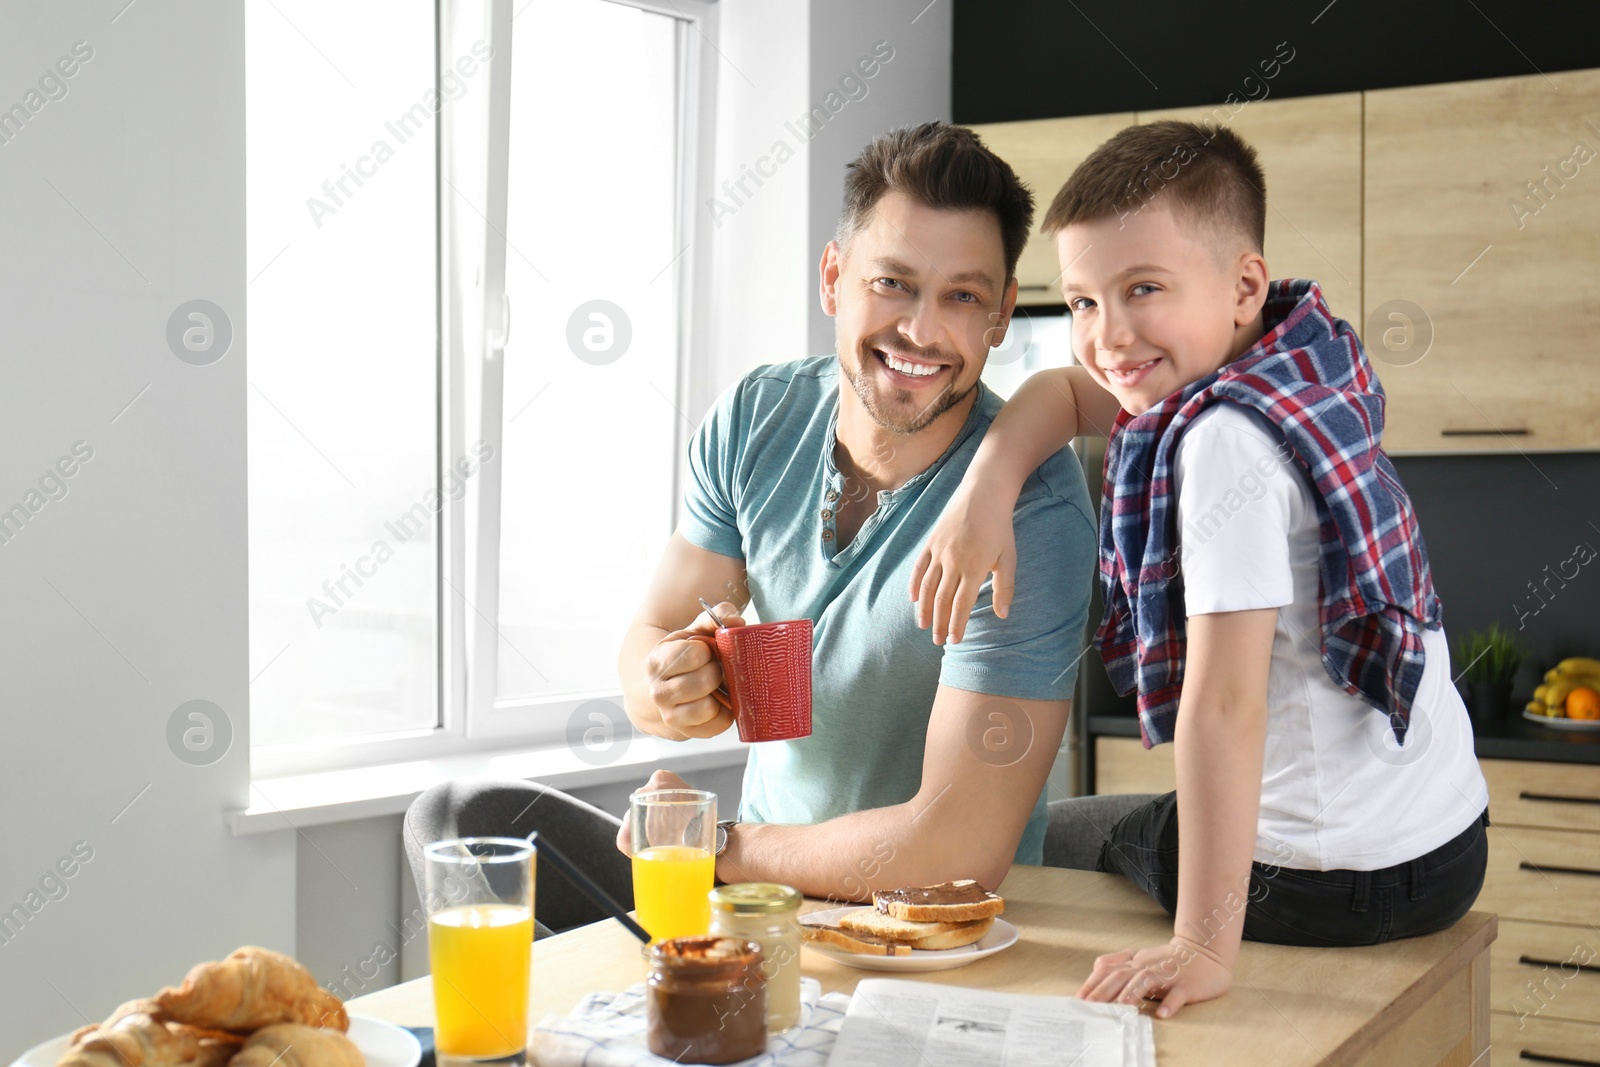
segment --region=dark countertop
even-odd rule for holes
[[[1481,726],[1475,723],[1475,748],[1479,758],[1515,759],[1533,761],[1593,764],[1600,765],[1600,731],[1582,731],[1566,730],[1545,726],[1523,719],[1518,710],[1511,713],[1512,717]]]
[[[1493,722],[1486,726],[1475,724],[1475,750],[1480,759],[1511,759],[1529,761],[1600,765],[1600,731],[1587,732],[1571,731],[1544,726],[1522,719],[1519,712],[1513,711],[1512,718]],[[1139,738],[1140,734],[1136,717],[1124,714],[1090,715],[1087,725],[1089,737],[1103,736]]]

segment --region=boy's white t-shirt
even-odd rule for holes
[[[1385,715],[1335,684],[1321,660],[1319,533],[1313,488],[1275,427],[1255,411],[1222,401],[1200,412],[1180,438],[1175,469],[1180,566],[1187,616],[1278,607],[1268,684],[1268,720],[1255,860],[1267,864],[1307,870],[1374,870],[1418,858],[1462,833],[1487,807],[1488,790],[1475,757],[1469,717],[1453,682],[1444,630],[1424,630],[1425,666],[1404,746],[1397,746]]]

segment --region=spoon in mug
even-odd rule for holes
[[[725,683],[712,692],[713,697],[726,708],[732,708],[732,703]],[[713,608],[704,597],[697,597],[698,601],[710,619],[721,629],[725,628],[722,621],[716,614]],[[716,654],[716,642],[710,635],[694,635],[692,639],[703,641],[711,648],[714,658]]]
[[[698,601],[708,616],[720,628],[725,628],[721,620],[716,614],[712,606],[708,603],[704,597],[697,597]]]

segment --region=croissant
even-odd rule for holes
[[[85,1027],[74,1033],[70,1046],[56,1067],[223,1067],[239,1048],[243,1038],[236,1035],[167,1022],[154,1000],[131,1001],[119,1007],[107,1021],[97,1026]]]
[[[248,946],[236,950],[222,961],[203,963],[191,969],[180,987],[163,989],[154,1001],[171,1021],[195,1026],[234,1031],[251,1031],[280,1023],[298,1023],[344,1031],[348,1029],[348,1018],[340,998],[318,986],[309,972],[293,958],[263,948]]]
[[[123,1003],[103,1023],[86,1025],[73,1032],[69,1040],[69,1047],[74,1046],[103,1030],[109,1030],[127,1016],[137,1013],[143,1013],[151,1016],[158,1021],[165,1021],[158,1004],[151,998],[141,998]]]
[[[251,1035],[242,1048],[231,1060],[229,1067],[364,1067],[365,1061],[359,1049],[342,1032],[291,1023],[267,1026]]]

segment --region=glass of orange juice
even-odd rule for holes
[[[436,1013],[435,1040],[439,1056],[470,1060],[500,1059],[523,1054],[527,1044],[529,986],[533,924],[535,847],[523,839],[483,837],[443,841],[425,847],[425,872],[430,960]]]
[[[693,789],[663,789],[635,792],[630,799],[630,832],[634,894],[638,920],[655,942],[677,937],[707,934],[710,927],[709,895],[714,883],[715,862],[716,794]]]

